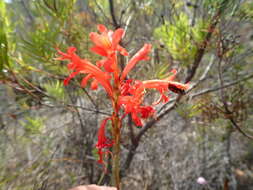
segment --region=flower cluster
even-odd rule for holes
[[[85,59],[81,59],[76,53],[76,47],[69,47],[66,53],[59,51],[57,52],[61,55],[57,60],[69,60],[68,69],[73,72],[63,81],[66,86],[72,78],[79,74],[85,75],[84,76],[81,82],[82,87],[86,86],[88,81],[92,79],[91,86],[92,90],[97,89],[100,84],[105,90],[113,105],[114,112],[118,112],[121,108],[125,113],[123,117],[128,114],[130,114],[136,126],[143,126],[142,120],[152,116],[155,112],[153,106],[161,102],[169,102],[168,91],[169,90],[176,93],[183,94],[188,88],[188,84],[184,84],[173,81],[176,75],[176,70],[172,70],[172,75],[164,79],[160,80],[161,79],[143,81],[131,79],[127,79],[127,76],[136,64],[140,63],[140,61],[149,60],[148,54],[151,50],[151,44],[145,44],[129,61],[122,71],[117,60],[117,54],[119,53],[124,56],[129,56],[127,50],[120,45],[120,42],[124,35],[124,30],[120,28],[115,31],[108,30],[104,25],[98,25],[98,31],[101,33],[90,33],[90,38],[94,45],[90,50],[99,55],[103,56],[103,59],[98,61],[94,64]],[[108,151],[104,151],[111,147],[114,142],[106,137],[106,124],[108,120],[112,120],[112,117],[104,119],[98,132],[98,141],[96,145],[100,157],[99,162],[103,164],[103,154]],[[151,105],[143,105],[144,97],[147,89],[156,89],[161,95],[158,101],[155,102]]]

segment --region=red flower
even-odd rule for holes
[[[100,34],[93,32],[90,33],[90,37],[91,41],[95,44],[90,50],[102,56],[106,57],[106,59],[101,61],[104,63],[102,63],[104,67],[107,72],[113,72],[114,74],[114,78],[117,82],[119,79],[119,64],[118,66],[117,60],[116,53],[119,52],[123,55],[126,56],[128,55],[128,52],[121,46],[119,44],[124,34],[124,30],[121,28],[118,29],[114,32],[110,30],[106,30],[108,29],[103,25],[98,25],[98,29],[101,34]]]
[[[155,110],[150,106],[142,106],[144,95],[144,87],[141,81],[134,81],[130,79],[125,82],[121,84],[121,95],[119,98],[118,103],[124,108],[125,114],[131,114],[131,116],[134,122],[137,126],[141,126],[143,125],[141,119],[145,119],[151,116],[155,113]]]
[[[174,80],[177,72],[176,70],[172,70],[172,75],[164,79],[160,80],[151,80],[140,82],[142,81],[135,81],[131,79],[123,82],[121,82],[121,95],[119,98],[119,104],[124,107],[125,114],[131,114],[131,116],[134,122],[137,126],[141,126],[143,125],[141,119],[145,119],[153,115],[154,115],[155,111],[152,106],[144,106],[142,105],[146,89],[155,89],[160,92],[161,96],[158,101],[153,104],[154,105],[160,103],[161,101],[166,102],[169,100],[168,94],[168,90],[170,90],[175,93],[184,94],[187,89],[189,88],[189,84],[184,84],[177,82],[171,81]]]
[[[92,42],[96,45],[92,47],[91,50],[92,51],[102,56],[109,57],[114,53],[117,51],[119,51],[122,55],[127,56],[128,54],[128,53],[124,48],[119,45],[119,43],[122,38],[124,34],[124,30],[121,28],[118,29],[114,32],[110,30],[106,30],[108,29],[103,25],[99,24],[101,25],[98,25],[98,29],[101,34],[100,34],[93,32],[90,33],[90,38]]]
[[[83,74],[89,74],[83,79],[82,84],[83,88],[84,87],[89,79],[94,78],[95,78],[95,81],[92,88],[95,89],[97,85],[97,83],[99,83],[103,86],[110,97],[113,97],[112,86],[111,88],[110,79],[110,75],[106,72],[103,71],[98,67],[89,62],[88,60],[82,59],[77,55],[75,54],[76,48],[74,47],[70,47],[67,52],[68,53],[64,53],[58,50],[58,53],[62,56],[56,59],[59,60],[69,60],[70,62],[68,65],[68,69],[74,71],[69,76],[69,77],[64,80],[64,84],[67,85],[71,79],[80,73]]]
[[[167,94],[168,90],[170,90],[173,92],[181,94],[184,94],[187,89],[189,88],[189,84],[184,84],[177,82],[172,81],[174,80],[177,72],[174,68],[171,72],[174,74],[162,80],[153,80],[143,81],[144,88],[147,89],[152,88],[157,90],[160,92],[161,96],[158,101],[153,104],[157,104],[161,102],[161,101],[166,102],[170,101],[169,100],[169,98]]]
[[[131,114],[132,119],[134,122],[136,126],[143,126],[141,119],[145,119],[151,116],[155,113],[155,110],[150,106],[143,106],[141,105],[142,101],[136,97],[130,96],[121,96],[119,99],[119,104],[123,106],[124,108],[125,114]]]
[[[104,119],[102,122],[100,127],[98,131],[98,141],[96,145],[96,147],[98,150],[99,158],[98,162],[102,164],[103,164],[103,154],[107,153],[108,151],[109,150],[104,151],[102,150],[112,147],[113,143],[111,140],[106,137],[105,130],[106,125],[107,121],[111,119],[111,117],[108,118]]]
[[[121,76],[121,80],[123,81],[127,75],[138,62],[144,60],[149,60],[149,59],[148,55],[151,50],[151,44],[145,44],[131,59],[124,69]]]

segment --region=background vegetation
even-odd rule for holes
[[[122,44],[132,55],[145,43],[153,44],[151,60],[138,65],[136,72],[131,74],[140,79],[163,78],[173,67],[179,70],[178,80],[191,83],[191,88],[183,98],[172,94],[170,102],[163,106],[157,106],[157,116],[140,129],[135,127],[130,118],[125,119],[121,171],[124,189],[168,190],[199,189],[238,189],[249,190],[253,188],[253,126],[253,71],[252,66],[253,56],[253,2],[248,0],[106,0],[0,0],[0,157],[0,190],[44,190],[67,189],[79,184],[108,184],[110,172],[101,175],[103,168],[96,163],[97,157],[94,147],[96,140],[96,132],[100,120],[112,110],[105,100],[102,90],[92,91],[80,87],[78,78],[72,81],[69,86],[63,86],[63,80],[68,74],[65,63],[54,60],[57,48],[65,51],[70,46],[77,47],[79,55],[95,62],[98,58],[90,53],[89,33],[96,30],[96,25],[100,23],[112,29],[123,27],[127,32]],[[207,180],[207,185],[197,184],[196,179],[201,176]],[[151,94],[149,98],[158,98]]]

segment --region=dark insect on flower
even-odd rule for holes
[[[175,82],[176,83],[172,82],[174,83],[170,83],[168,86],[168,89],[173,92],[181,95],[185,95],[186,94],[185,87],[184,87],[180,85]]]

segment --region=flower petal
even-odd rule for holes
[[[98,131],[98,141],[96,145],[96,146],[98,149],[107,148],[111,147],[113,144],[113,142],[106,138],[105,131],[105,129],[107,121],[111,119],[111,117],[107,117],[109,118],[104,119],[102,122]]]
[[[89,74],[83,78],[81,82],[81,87],[85,87],[87,84],[88,80],[92,78],[94,76],[91,74]]]
[[[104,164],[103,160],[103,156],[104,152],[103,153],[102,149],[98,149],[99,160],[97,162],[101,164]]]
[[[124,69],[122,73],[121,80],[124,80],[127,75],[132,68],[140,61],[144,60],[148,60],[150,58],[147,56],[150,51],[152,46],[150,45],[152,44],[144,44],[144,45],[131,59]]]
[[[119,45],[118,44],[117,49],[120,53],[120,54],[124,56],[128,56],[129,55],[126,49]]]
[[[132,120],[133,120],[136,126],[143,126],[142,121],[141,120],[135,112],[132,112],[131,117],[132,115]]]
[[[113,34],[112,39],[112,45],[113,49],[116,49],[118,45],[124,34],[124,30],[121,28],[117,29]]]
[[[103,48],[109,48],[111,47],[111,43],[109,39],[108,35],[99,35],[98,33],[92,32],[91,32],[89,36],[91,40],[95,45],[100,47]]]
[[[72,46],[68,48],[67,53],[71,55],[74,55],[72,54],[76,52],[76,48]]]
[[[99,55],[107,57],[106,56],[108,55],[106,50],[105,49],[98,46],[93,46],[95,47],[90,48],[90,52],[91,51]]]
[[[144,106],[140,107],[140,109],[141,117],[145,119],[151,116],[155,113],[155,109],[154,111],[153,107],[149,106]]]
[[[67,53],[65,53],[61,51],[58,49],[57,50],[58,54],[62,55],[61,56],[61,57],[55,59],[58,60],[62,60],[71,59],[71,58],[73,54],[76,50],[76,48],[74,47],[69,47],[67,51]]]
[[[102,24],[98,24],[97,27],[97,28],[100,33],[104,33],[107,32],[107,28],[103,25]]]
[[[163,80],[172,81],[175,79],[177,72],[177,70],[175,69],[171,70],[170,72],[174,73],[173,74],[165,79]]]
[[[69,81],[76,76],[79,72],[73,72],[65,79],[64,80],[64,84],[65,86],[68,85]]]
[[[114,72],[114,69],[112,67],[113,62],[109,59],[107,59],[104,64],[104,67],[107,72]]]
[[[91,84],[91,88],[92,90],[96,90],[98,87],[98,81],[95,79],[94,79]]]

